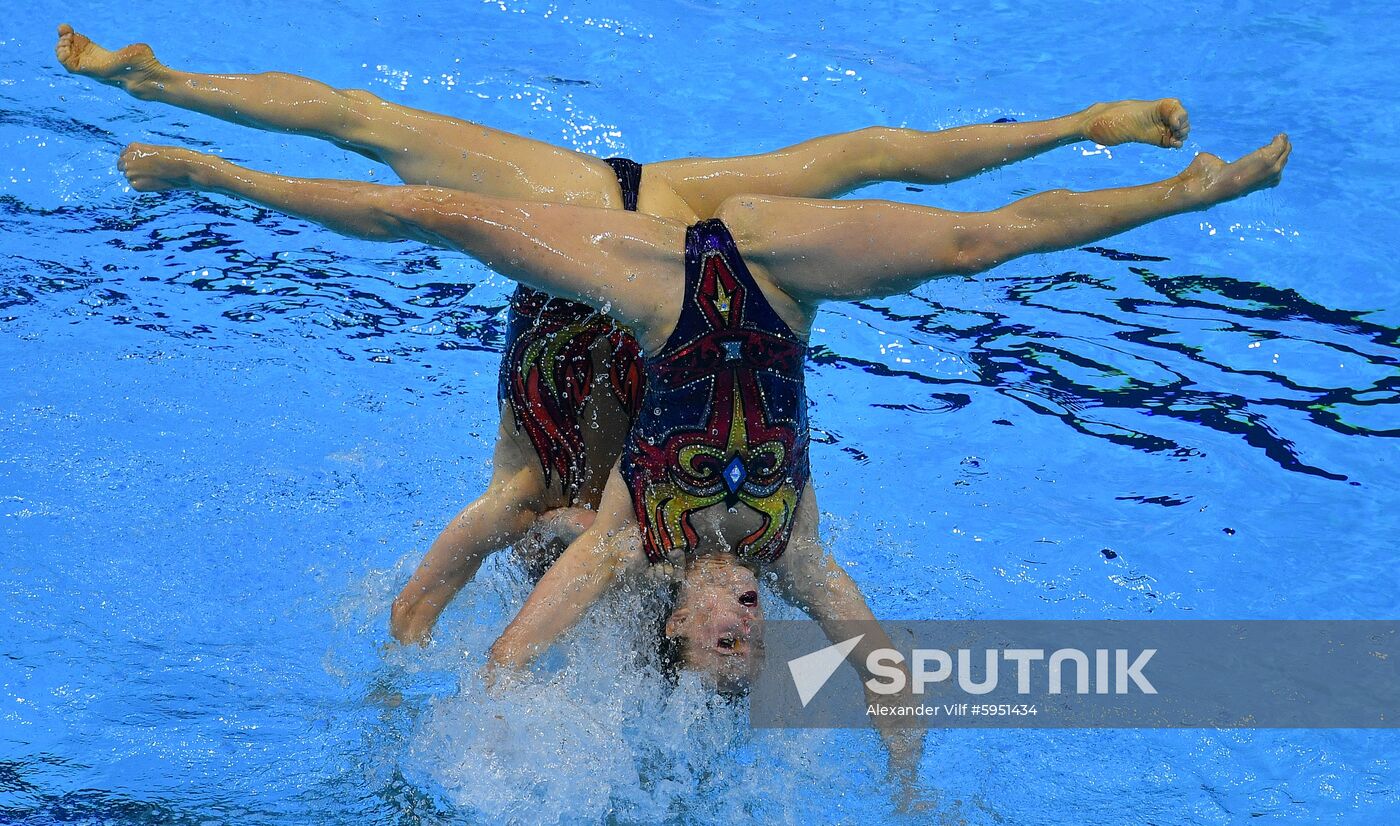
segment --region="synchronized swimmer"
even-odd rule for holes
[[[887,201],[830,199],[873,182],[946,183],[1079,141],[1181,148],[1191,127],[1177,100],[1104,102],[1052,120],[967,126],[934,132],[878,127],[822,137],[770,153],[730,158],[685,158],[641,165],[626,159],[600,158],[287,74],[196,75],[167,68],[142,44],[108,52],[65,25],[60,27],[57,57],[68,70],[123,89],[130,94],[253,127],[318,137],[391,166],[405,186],[307,179],[257,172],[190,149],[131,144],[118,165],[138,191],[193,190],[243,199],[318,223],[344,235],[379,241],[416,241],[465,253],[522,285],[513,297],[499,381],[501,421],[488,488],[445,527],[393,605],[390,630],[400,641],[425,640],[440,613],[490,554],[544,529],[574,539],[556,560],[537,560],[541,576],[532,594],[489,652],[490,674],[526,667],[615,583],[638,576],[674,583],[675,600],[663,633],[682,663],[726,690],[742,686],[756,669],[763,642],[758,572],[771,571],[778,591],[812,616],[834,642],[873,617],[856,585],[819,541],[816,494],[809,480],[804,358],[813,319],[822,303],[896,295],[940,276],[977,274],[1020,256],[1076,247],[1176,214],[1201,210],[1278,184],[1291,147],[1284,134],[1232,164],[1202,152],[1177,176],[1139,186],[1084,192],[1049,190],[987,212],[956,212]],[[877,722],[900,776],[911,781],[922,746],[896,722]],[[850,656],[861,671],[868,651],[890,643],[869,634]]]

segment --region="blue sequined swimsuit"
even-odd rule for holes
[[[698,538],[690,523],[691,514],[719,503],[756,510],[764,517],[762,526],[739,543],[739,556],[755,562],[771,562],[781,556],[790,535],[798,502],[808,480],[808,428],[804,382],[805,344],[773,310],[746,267],[727,228],[717,219],[690,226],[686,240],[685,297],[675,330],[659,354],[644,358],[645,394],[624,446],[621,466],[642,531],[645,554],[653,562],[664,560],[673,549],[696,547]]]

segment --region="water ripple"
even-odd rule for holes
[[[1047,275],[993,274],[980,282],[993,299],[991,309],[959,306],[940,299],[937,285],[914,296],[856,303],[847,318],[890,329],[895,340],[943,353],[956,351],[970,370],[949,377],[883,346],[879,352],[817,336],[811,358],[818,368],[854,368],[877,377],[939,388],[921,402],[875,402],[876,407],[928,415],[955,413],[970,405],[969,388],[986,388],[1089,437],[1139,450],[1190,459],[1204,452],[1165,424],[1185,424],[1237,437],[1287,471],[1343,481],[1348,475],[1308,460],[1279,426],[1280,416],[1295,415],[1334,434],[1387,438],[1400,436],[1394,408],[1400,388],[1400,331],[1368,320],[1365,312],[1326,307],[1297,292],[1224,275],[1162,273],[1144,265],[1167,266],[1167,257],[1090,246],[1084,251],[1107,259],[1105,273],[1069,271]],[[413,359],[432,349],[499,349],[505,290],[479,290],[483,269],[426,247],[400,246],[386,256],[365,258],[318,246],[304,224],[264,209],[191,196],[143,200],[135,206],[35,209],[8,195],[0,200],[3,215],[100,236],[123,263],[94,268],[90,263],[36,256],[13,256],[0,277],[0,308],[11,312],[33,304],[182,339],[216,338],[226,329],[259,336],[275,323],[289,324],[305,337],[320,338],[342,358]],[[1334,365],[1341,363],[1354,382],[1337,387]],[[1113,411],[1137,413],[1127,421]]]

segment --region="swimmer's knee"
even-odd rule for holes
[[[769,199],[764,196],[756,195],[733,195],[725,198],[715,211],[715,217],[722,221],[732,232],[739,228],[747,227],[755,221],[757,215],[765,211]]]
[[[898,127],[878,126],[869,126],[836,137],[843,142],[843,146],[857,161],[877,159],[888,152],[890,143],[910,133],[908,129]]]
[[[856,151],[852,152],[847,163],[852,173],[861,179],[886,179],[897,178],[901,167],[897,161],[895,147],[900,145],[900,140],[910,134],[911,130],[897,127],[879,126],[871,126],[859,130],[854,133],[858,140]]]
[[[338,92],[352,100],[363,103],[379,103],[383,100],[368,90],[356,89],[342,89]]]
[[[335,93],[350,104],[340,106],[336,126],[336,133],[332,138],[339,146],[382,163],[388,163],[389,132],[394,127],[378,109],[385,101],[367,90],[353,89],[338,89]]]

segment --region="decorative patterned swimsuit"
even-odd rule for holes
[[[643,389],[640,346],[631,333],[608,316],[584,304],[552,296],[521,285],[512,296],[507,324],[506,347],[498,378],[498,396],[510,406],[517,429],[525,430],[540,459],[546,484],[556,475],[570,495],[577,492],[587,467],[581,417],[584,406],[597,382],[591,350],[601,340],[607,340],[612,350],[607,377],[608,387],[631,421],[636,419]],[[641,165],[624,158],[610,158],[627,210],[636,211]]]
[[[798,502],[809,478],[808,433],[804,379],[805,344],[772,309],[745,265],[727,228],[718,220],[708,220],[688,228],[685,265],[685,298],[675,330],[659,354],[644,358],[645,396],[626,439],[620,468],[629,488],[649,561],[662,562],[673,549],[696,546],[698,538],[690,523],[691,514],[720,503],[751,508],[764,515],[763,525],[740,542],[739,555],[754,562],[772,562],[782,554],[790,535]]]

